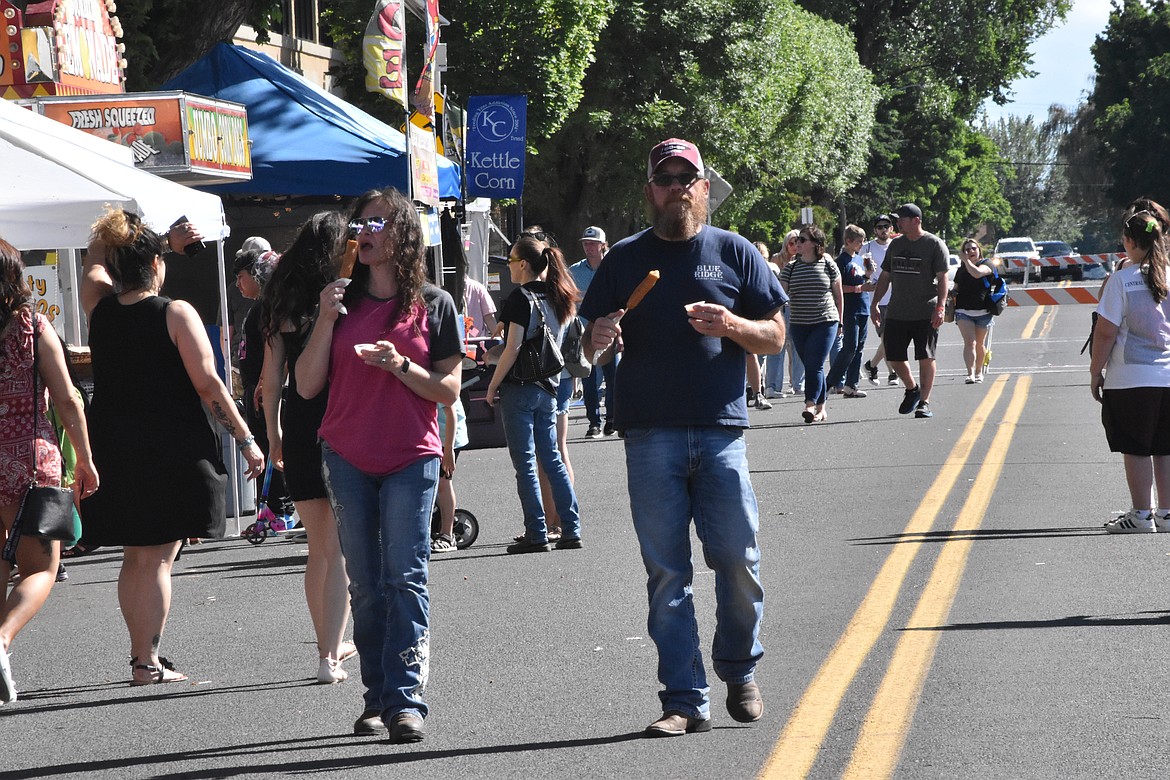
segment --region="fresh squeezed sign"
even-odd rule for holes
[[[469,197],[516,198],[522,197],[526,146],[526,95],[505,95],[501,96],[473,96],[469,98],[466,151],[467,187]]]

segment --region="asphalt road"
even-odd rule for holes
[[[722,710],[723,685],[713,678],[713,732],[665,740],[643,740],[639,733],[658,713],[654,649],[646,637],[644,575],[629,522],[623,449],[618,439],[586,440],[583,415],[573,412],[571,452],[582,509],[586,549],[513,557],[503,552],[521,516],[510,465],[504,450],[467,452],[456,475],[459,503],[479,516],[483,530],[476,545],[432,562],[433,654],[426,741],[409,747],[349,736],[361,704],[358,676],[335,687],[311,684],[317,663],[300,585],[305,546],[283,539],[254,546],[235,539],[190,548],[177,567],[173,610],[162,650],[193,678],[190,684],[130,689],[125,630],[116,603],[117,554],[105,551],[69,564],[70,576],[12,648],[21,701],[0,708],[0,778],[225,778],[291,775],[439,778],[1042,778],[1163,777],[1168,734],[1162,714],[1169,674],[1163,660],[1170,606],[1161,586],[1170,564],[1170,542],[1158,536],[1109,537],[1100,525],[1129,505],[1119,456],[1109,453],[1087,385],[1087,356],[1077,354],[1088,331],[1089,306],[1011,308],[996,323],[991,375],[985,384],[965,386],[956,328],[944,325],[932,421],[898,416],[901,388],[873,387],[868,398],[830,401],[828,423],[805,427],[795,398],[752,413],[749,452],[761,509],[766,654],[758,672],[767,710],[759,724],[737,725]],[[705,644],[712,633],[713,579],[699,559],[695,588]]]

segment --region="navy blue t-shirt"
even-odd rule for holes
[[[658,270],[661,278],[640,304],[620,321],[624,351],[615,376],[615,424],[619,431],[639,427],[709,425],[748,427],[745,393],[745,352],[733,340],[700,335],[690,324],[684,306],[701,301],[723,305],[737,315],[758,321],[781,307],[788,298],[757,249],[741,235],[705,225],[698,235],[686,241],[664,241],[648,229],[617,243],[603,259],[580,307],[579,315],[588,322],[621,309],[650,270]]]

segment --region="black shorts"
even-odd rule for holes
[[[915,349],[914,359],[919,360],[934,359],[937,346],[938,330],[931,326],[930,320],[915,320],[911,321],[894,319],[885,320],[883,339],[886,351],[886,361],[904,362],[908,360],[908,347],[912,341]]]
[[[1170,388],[1152,387],[1103,390],[1102,422],[1111,451],[1136,456],[1170,456]]]

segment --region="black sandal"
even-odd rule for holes
[[[145,670],[151,675],[151,679],[141,680],[131,677],[130,686],[141,686],[184,681],[189,680],[187,676],[176,671],[174,666],[167,658],[159,656],[159,667],[148,664],[137,664],[138,657],[131,658],[132,674],[138,670]],[[174,673],[168,676],[167,672]]]

